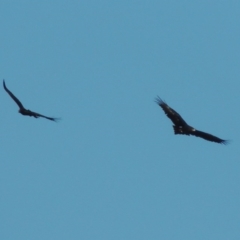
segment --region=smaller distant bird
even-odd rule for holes
[[[16,103],[19,107],[19,111],[18,112],[22,114],[23,115],[24,115],[37,118],[40,117],[42,117],[52,121],[53,121],[57,122],[56,121],[60,119],[58,118],[48,117],[35,112],[30,111],[32,110],[25,109],[21,102],[16,98],[10,90],[6,87],[4,79],[3,80],[3,86],[5,90]]]
[[[175,135],[176,134],[188,135],[193,135],[197,137],[200,137],[208,141],[217,142],[215,143],[226,144],[230,142],[228,140],[224,140],[205,132],[199,131],[188,125],[180,115],[176,111],[171,108],[159,97],[157,97],[155,101],[163,110],[169,119],[174,123],[173,127]]]

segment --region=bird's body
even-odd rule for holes
[[[179,113],[178,113],[170,107],[159,97],[156,98],[156,103],[161,107],[169,119],[174,123],[173,127],[174,131],[174,134],[188,135],[193,135],[197,137],[200,137],[206,140],[214,142],[223,144],[227,144],[229,142],[226,140],[224,140],[217,137],[208,133],[207,133],[197,130],[186,123]]]
[[[42,117],[52,121],[55,121],[60,120],[58,118],[48,117],[32,111],[24,108],[23,104],[18,100],[20,99],[17,99],[15,95],[7,88],[4,79],[3,82],[3,86],[5,90],[16,103],[19,107],[19,111],[17,111],[23,115],[37,118],[40,117]]]

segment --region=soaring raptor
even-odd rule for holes
[[[182,117],[174,110],[170,107],[159,97],[157,97],[155,101],[163,110],[169,119],[172,121],[174,125],[173,124],[174,133],[177,134],[188,135],[193,135],[197,137],[200,137],[206,140],[222,144],[226,144],[230,141],[227,140],[224,140],[205,132],[199,131],[196,129],[188,125]]]
[[[52,121],[53,121],[57,122],[55,121],[59,120],[58,118],[48,117],[35,112],[30,111],[32,110],[25,109],[21,102],[17,99],[11,91],[7,88],[4,79],[3,82],[3,86],[5,90],[16,103],[19,107],[19,111],[18,112],[22,114],[23,115],[24,115],[37,118],[40,117],[42,117]]]

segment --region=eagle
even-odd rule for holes
[[[56,122],[60,118],[48,117],[40,114],[24,108],[23,104],[19,101],[19,99],[15,96],[14,95],[6,86],[4,79],[3,80],[3,86],[5,90],[15,102],[18,106],[19,107],[19,111],[17,111],[23,115],[33,117],[35,118],[42,117],[52,121],[54,121]]]
[[[163,110],[167,116],[173,123],[174,124],[173,126],[174,134],[191,135],[202,138],[208,141],[214,142],[227,145],[226,144],[230,142],[228,140],[224,140],[217,137],[208,133],[200,131],[187,124],[185,120],[181,117],[182,116],[170,107],[158,96],[155,100],[155,101]]]

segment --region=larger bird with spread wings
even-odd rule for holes
[[[21,102],[17,99],[11,91],[7,88],[4,79],[3,82],[3,86],[5,90],[16,103],[19,107],[19,111],[18,112],[22,114],[23,115],[24,115],[37,118],[40,117],[42,117],[52,121],[53,121],[57,122],[56,121],[60,119],[58,118],[48,117],[35,112],[30,111],[32,110],[25,109]]]
[[[173,124],[174,133],[176,134],[189,135],[193,135],[197,137],[200,137],[206,140],[222,144],[227,144],[229,141],[221,139],[208,133],[196,130],[196,129],[188,125],[182,117],[174,110],[170,107],[159,97],[157,97],[155,101],[163,110],[167,116],[173,123],[174,125]]]

